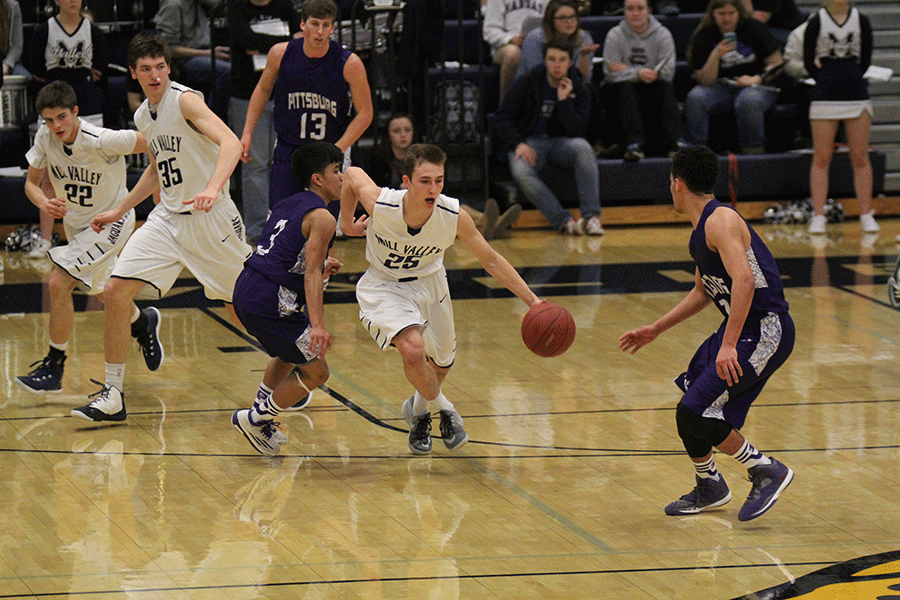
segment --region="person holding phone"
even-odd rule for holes
[[[777,91],[762,85],[762,73],[767,66],[777,65],[783,62],[779,44],[763,23],[753,19],[741,0],[711,0],[704,16],[691,38],[688,50],[688,60],[698,84],[688,94],[685,105],[686,122],[691,142],[708,144],[710,115],[724,113],[733,109],[736,113],[739,147],[744,154],[758,154],[764,152],[764,114],[776,103]]]

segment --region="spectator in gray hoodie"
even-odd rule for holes
[[[662,127],[662,152],[668,151],[672,154],[682,147],[688,146],[679,112],[673,84],[676,58],[674,41],[671,33],[650,14],[648,0],[624,0],[625,19],[607,34],[603,52],[606,68],[604,85],[608,87],[618,107],[626,150],[624,156],[625,161],[633,162],[645,158],[646,126],[658,121]]]

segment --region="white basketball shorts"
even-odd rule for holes
[[[438,367],[451,367],[455,358],[456,340],[452,305],[445,271],[442,266],[438,271],[422,278],[401,281],[387,278],[370,269],[361,277],[356,288],[357,299],[360,307],[360,320],[374,340],[385,350],[389,349],[395,336],[407,327],[417,327],[422,331],[426,353]]]
[[[114,267],[117,256],[124,247],[135,227],[135,213],[132,209],[118,221],[105,226],[100,233],[96,233],[89,227],[82,229],[73,228],[64,222],[66,236],[69,241],[66,245],[52,248],[49,255],[51,261],[79,282],[79,287],[86,293],[93,295],[101,293]]]
[[[145,224],[136,231],[120,255],[112,274],[117,277],[144,281],[150,288],[146,288],[138,295],[143,298],[159,298],[169,291],[184,267],[188,269],[204,288],[205,295],[210,299],[231,302],[235,282],[252,250],[246,243],[243,222],[234,204],[230,200],[216,203],[210,212],[196,211],[185,213],[174,213],[159,205],[151,212]]]

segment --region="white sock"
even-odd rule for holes
[[[112,387],[116,387],[120,392],[123,390],[123,386],[125,367],[125,363],[121,364],[105,363],[105,384]]]
[[[454,406],[445,396],[441,391],[435,400],[438,405],[439,411],[449,411],[451,412],[455,410]]]
[[[62,352],[64,352],[67,350],[68,342],[61,343],[55,343],[51,341],[50,340],[49,345],[50,347],[58,350]]]
[[[731,456],[739,461],[746,467],[749,468],[757,466],[763,466],[772,464],[770,459],[756,449],[745,439],[744,443],[738,451]]]
[[[140,317],[141,313],[136,304],[132,304],[133,308],[133,312],[130,318],[130,323],[133,323]]]
[[[422,415],[431,412],[432,401],[427,400],[417,391],[415,392],[413,403],[413,415]]]
[[[720,478],[715,465],[714,457],[710,455],[710,458],[702,463],[693,462],[693,463],[697,476],[703,479],[710,479],[718,481]]]
[[[257,400],[262,400],[272,395],[273,390],[261,382],[259,386],[258,391],[256,397]]]
[[[265,422],[274,420],[279,415],[282,410],[274,401],[273,397],[270,395],[263,399],[257,399],[250,411],[249,420],[251,424],[258,426]]]

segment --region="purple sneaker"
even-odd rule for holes
[[[667,515],[673,516],[694,514],[724,505],[731,500],[732,495],[723,477],[720,473],[717,480],[695,476],[696,486],[692,491],[666,506],[664,510]]]
[[[749,521],[762,515],[773,506],[780,494],[791,482],[793,478],[793,471],[774,458],[771,458],[772,463],[768,465],[752,467],[748,470],[752,488],[750,494],[740,510],[738,517],[740,521]]]

